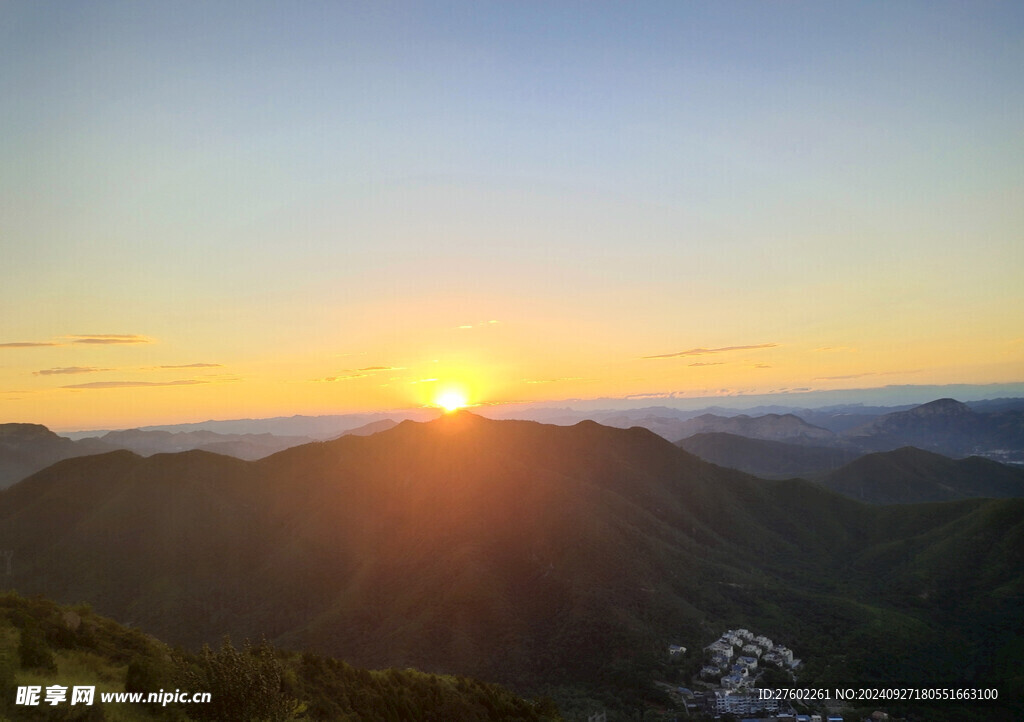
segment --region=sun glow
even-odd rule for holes
[[[439,394],[435,401],[436,405],[444,409],[447,414],[455,411],[468,405],[468,401],[464,392],[456,389],[448,389]]]

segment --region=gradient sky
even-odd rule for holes
[[[475,403],[657,394],[706,395],[914,384],[1024,381],[1024,8],[1019,3],[867,2],[49,2],[0,3],[0,421],[32,421],[63,429],[409,407],[431,402],[444,385],[462,385]]]

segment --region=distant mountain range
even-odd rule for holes
[[[222,434],[206,430],[174,432],[154,430],[146,431],[134,429],[107,432],[99,440],[112,448],[127,449],[146,456],[158,453],[172,453],[191,450],[204,450],[250,460],[255,460],[290,447],[312,442],[311,437],[277,436],[268,433],[258,434]]]
[[[367,666],[415,666],[428,671],[455,671],[534,690],[554,683],[608,691],[663,654],[669,643],[700,649],[726,625],[754,627],[804,654],[803,681],[810,685],[998,687],[1008,699],[1024,687],[1015,658],[1024,607],[1024,500],[968,500],[939,505],[867,506],[802,480],[768,481],[705,463],[645,429],[614,429],[588,421],[569,427],[484,419],[460,412],[429,423],[405,422],[381,433],[295,447],[253,463],[199,451],[143,457],[124,451],[62,461],[0,493],[0,549],[13,551],[10,587],[63,600],[88,601],[99,611],[183,645],[263,634],[285,647],[318,649]]]
[[[991,411],[976,411],[966,404],[950,399],[940,399],[916,407],[877,416],[867,422],[836,433],[820,427],[802,426],[792,420],[804,421],[795,415],[777,416],[772,414],[751,418],[745,416],[729,417],[705,415],[683,422],[639,424],[657,431],[672,431],[665,437],[671,439],[674,433],[699,433],[724,432],[745,437],[843,449],[861,453],[892,450],[907,446],[913,446],[953,457],[982,455],[1003,461],[1024,461],[1024,410],[1009,400],[978,407]],[[727,463],[719,449],[716,463],[740,467],[747,450],[737,448],[737,463]]]
[[[583,412],[570,409],[518,409],[525,415],[533,415],[549,423],[569,425],[589,417],[606,425],[622,428],[642,426],[672,441],[692,439],[682,446],[715,463],[765,477],[816,476],[832,470],[863,453],[914,446],[952,457],[979,455],[999,461],[1024,464],[1024,399],[996,399],[963,404],[950,399],[941,399],[921,406],[892,409],[854,405],[809,409],[769,406],[756,407],[743,414],[731,409],[713,407],[690,412],[663,406],[628,410]],[[201,449],[252,461],[296,445],[337,438],[344,434],[366,434],[386,429],[404,418],[428,419],[437,415],[436,410],[412,410],[391,417],[373,414],[217,421],[104,432],[75,432],[59,437],[38,424],[0,424],[0,489],[60,459],[124,448],[144,455]],[[803,446],[806,450],[750,442],[743,439]],[[839,452],[823,452],[826,447]]]
[[[74,457],[107,452],[116,448],[94,439],[75,441],[59,436],[42,425],[25,423],[0,424],[0,488],[6,487],[47,466],[61,460]]]
[[[200,422],[139,427],[140,431],[165,431],[174,433],[200,431],[208,431],[226,435],[271,434],[275,436],[306,437],[315,440],[327,440],[336,438],[343,433],[376,422],[389,419],[400,421],[408,419],[422,421],[437,417],[439,411],[435,409],[411,409],[384,413],[363,413],[335,415],[278,417],[254,419],[214,420]],[[75,440],[101,436],[111,430],[103,430],[62,432],[62,436]]]
[[[677,446],[715,464],[737,469],[763,478],[774,479],[799,477],[812,479],[839,468],[859,457],[861,452],[853,449],[822,446],[814,446],[755,438],[722,432],[697,433],[677,442]]]
[[[874,451],[887,450],[904,446],[912,446],[956,457],[999,450],[1024,450],[1024,411],[1018,409],[998,410],[987,412],[974,411],[967,405],[952,399],[940,399],[908,410],[887,414],[847,432],[843,438],[861,449]]]
[[[280,436],[268,433],[227,434],[204,430],[177,431],[133,429],[107,432],[97,438],[90,437],[73,440],[56,435],[44,426],[33,424],[0,424],[0,488],[4,488],[62,459],[108,452],[119,449],[129,450],[144,456],[193,450],[207,451],[246,460],[256,460],[288,448],[314,442],[313,438],[301,436]],[[332,439],[346,435],[367,435],[390,428],[399,423],[392,419],[381,419],[335,434]]]
[[[829,430],[811,425],[793,414],[767,414],[756,417],[741,415],[727,417],[710,414],[704,414],[688,420],[669,419],[661,417],[648,417],[634,424],[634,419],[629,419],[628,425],[642,426],[672,441],[684,439],[696,434],[720,432],[751,438],[778,441],[788,441],[807,444],[831,441],[836,435]],[[626,421],[613,417],[604,421],[608,426],[627,427]]]

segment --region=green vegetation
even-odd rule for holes
[[[10,593],[0,596],[0,719],[29,720],[133,721],[158,719],[167,722],[198,720],[217,722],[311,720],[358,722],[384,722],[421,720],[483,722],[556,722],[561,719],[552,700],[528,701],[501,687],[462,677],[430,675],[412,670],[367,671],[331,658],[278,651],[264,641],[235,648],[226,638],[216,652],[205,646],[197,655],[171,649],[155,639],[99,616],[86,607],[66,608],[39,597],[28,599]],[[15,705],[17,686],[96,686],[94,705]],[[101,692],[153,692],[176,690],[211,693],[210,704],[159,704],[100,703]]]
[[[529,696],[549,695],[578,717],[603,709],[633,717],[638,707],[668,708],[656,684],[683,681],[680,664],[665,659],[669,643],[699,649],[728,627],[755,628],[805,658],[800,683],[851,686],[999,686],[1006,706],[1020,702],[1019,643],[1024,605],[1024,500],[977,500],[885,507],[862,504],[801,480],[765,481],[700,461],[646,430],[615,430],[590,422],[562,428],[524,422],[490,422],[466,413],[428,424],[403,424],[381,434],[298,447],[252,464],[199,451],[141,458],[125,452],[63,461],[0,493],[0,549],[14,550],[10,587],[67,600],[88,599],[101,610],[194,651],[229,634],[235,641],[267,636],[276,647],[336,655],[362,667],[408,667],[499,682]],[[283,668],[280,692],[306,706],[301,714],[337,718],[337,693],[322,700],[303,680],[319,667],[285,655],[274,655]],[[179,687],[157,654],[127,654],[114,685]],[[404,714],[393,696],[365,691],[349,701],[386,719]],[[65,668],[68,631],[39,624],[59,672]],[[456,704],[469,704],[458,684],[433,676],[434,684],[458,692]],[[25,653],[45,667],[46,657],[30,638]],[[342,671],[316,672],[328,688]],[[19,666],[20,627],[9,649]],[[235,653],[252,665],[259,661],[244,647]],[[87,625],[75,635],[103,636]],[[387,684],[369,672],[372,690]]]

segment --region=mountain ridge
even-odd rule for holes
[[[1011,501],[955,501],[941,508],[907,507],[917,526],[893,524],[884,507],[869,507],[802,480],[767,481],[701,461],[646,429],[615,429],[587,421],[565,428],[521,421],[491,421],[463,412],[425,423],[407,421],[377,434],[297,446],[252,463],[198,451],[143,457],[124,452],[64,461],[0,493],[0,547],[14,550],[11,584],[22,591],[91,602],[104,613],[153,631],[175,643],[194,646],[228,633],[239,639],[261,632],[284,646],[331,652],[366,666],[414,666],[429,671],[462,673],[533,689],[551,681],[595,687],[618,658],[642,666],[671,639],[699,646],[710,624],[754,624],[799,648],[841,628],[844,639],[885,640],[873,619],[907,627],[904,656],[967,632],[985,641],[964,652],[983,667],[1004,645],[968,616],[946,630],[940,625],[952,598],[927,583],[939,570],[951,581],[984,568],[995,589],[1020,578],[1022,561],[998,545],[980,549],[970,568],[934,554],[920,539],[953,523],[951,535],[970,534],[985,509],[986,533],[1012,537],[1024,526],[1024,506]],[[907,547],[927,563],[901,580],[898,594],[889,588],[890,550]],[[833,669],[868,683],[885,681],[855,661],[868,651],[845,647],[845,661],[824,651]],[[952,683],[958,674],[926,660],[889,672],[903,684],[933,673]],[[994,605],[995,626],[1015,623],[1013,613]]]

